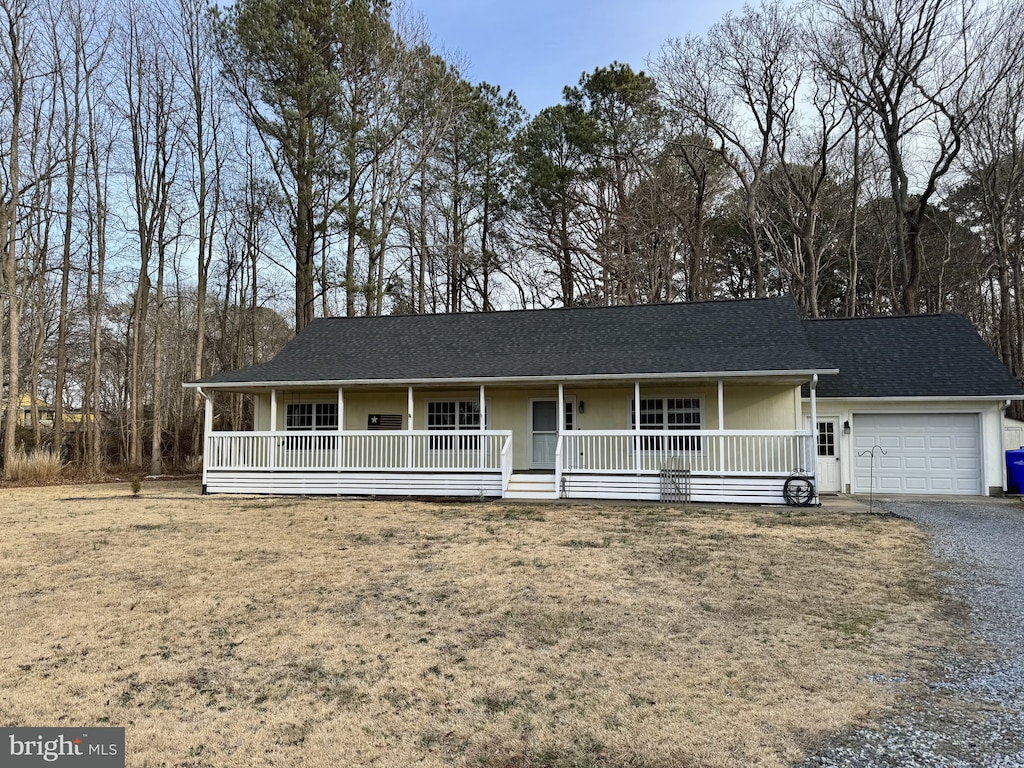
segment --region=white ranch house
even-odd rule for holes
[[[831,346],[836,335],[853,334],[856,348],[888,321],[915,318],[886,318],[865,329],[839,321],[801,322],[789,298],[706,303],[371,318],[333,318],[314,321],[270,362],[189,383],[207,397],[203,484],[207,493],[453,496],[553,499],[572,498],[783,503],[783,483],[796,472],[808,475],[823,492],[866,491],[862,459],[846,461],[868,440],[890,445],[892,459],[905,448],[891,444],[888,429],[902,438],[916,430],[973,432],[973,449],[956,433],[957,450],[973,452],[973,483],[957,481],[946,493],[987,493],[1003,488],[1001,441],[1005,403],[1024,394],[966,320],[956,316],[933,316],[928,332],[954,333],[954,357],[973,372],[961,394],[879,396],[844,395],[845,372]],[[255,432],[214,431],[216,394],[244,392],[255,397]],[[917,472],[916,453],[897,468],[873,466],[871,479]],[[998,436],[1000,463],[987,455],[992,434]],[[918,491],[920,482],[913,480],[894,490]],[[938,378],[957,379],[957,370],[946,370]],[[852,381],[877,374],[864,369]],[[819,323],[836,323],[818,333]],[[906,374],[924,381],[917,369]]]

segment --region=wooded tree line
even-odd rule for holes
[[[78,0],[0,0],[0,235],[5,466],[20,447],[59,446],[89,473],[118,463],[155,472],[193,460],[202,428],[200,403],[180,382],[264,360],[315,317],[704,300],[791,294],[806,317],[956,311],[971,318],[1015,374],[1024,372],[1021,244],[1024,240],[1024,1],[822,0],[807,4],[772,1],[724,17],[703,36],[668,39],[643,72],[613,61],[566,86],[563,101],[528,116],[509,87],[468,81],[463,62],[433,46],[423,21],[388,0],[239,0],[227,8],[209,8],[203,0],[133,0],[128,5]],[[226,426],[240,427],[246,416],[240,400],[218,416]],[[52,430],[39,412],[52,403]]]

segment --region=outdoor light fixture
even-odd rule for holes
[[[851,426],[849,421],[844,421],[843,428],[844,434],[849,434],[851,431]]]
[[[582,415],[585,411],[585,405],[584,401],[580,400],[578,404],[578,412]]]

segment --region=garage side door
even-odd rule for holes
[[[866,494],[871,488],[871,457],[861,455],[877,445],[885,450],[884,456],[876,448],[874,462],[874,491],[885,493],[958,494],[981,494],[981,452],[978,415],[974,414],[854,414],[853,424],[855,472],[855,490]]]

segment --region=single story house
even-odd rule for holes
[[[844,480],[860,491],[861,464],[842,461],[865,440],[887,440],[869,414],[972,414],[980,452],[989,450],[991,426],[1001,438],[1004,402],[1024,393],[966,321],[955,318],[958,351],[974,356],[962,364],[976,371],[981,390],[952,388],[943,401],[908,390],[909,406],[889,410],[898,400],[877,393],[893,379],[885,378],[865,397],[846,386],[876,371],[843,372],[849,358],[837,354],[832,343],[842,344],[842,321],[802,322],[789,297],[704,303],[315,320],[267,363],[215,375],[189,384],[207,398],[203,482],[205,492],[356,495],[472,496],[514,498],[576,498],[783,503],[786,479],[798,474],[838,492]],[[255,432],[213,431],[213,400],[218,392],[247,393],[254,397]],[[977,487],[958,484],[948,492],[982,492],[1003,485],[991,455],[981,455]],[[819,399],[828,382],[840,382],[839,389],[828,389],[828,411],[819,413]],[[918,352],[927,357],[945,341],[934,338]],[[962,341],[962,328],[971,331],[975,345]],[[818,477],[824,465],[840,479]]]

